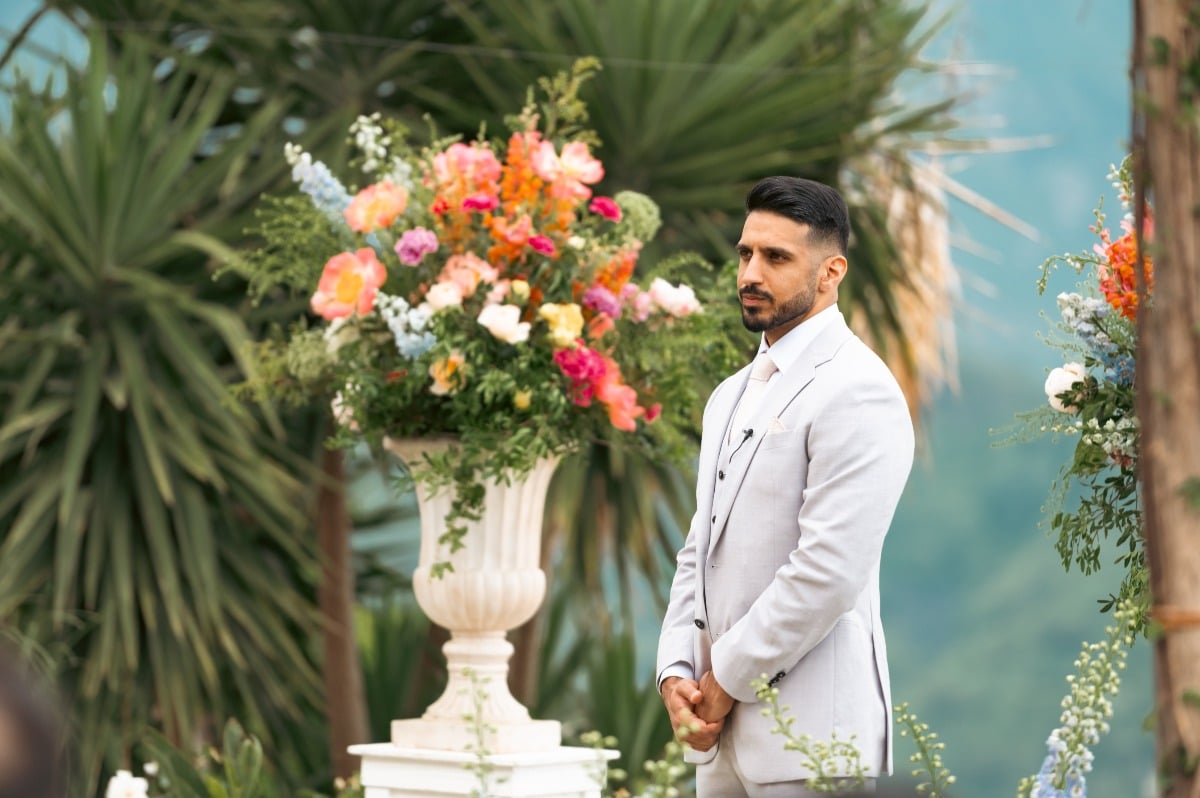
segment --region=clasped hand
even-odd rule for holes
[[[676,738],[686,742],[690,747],[698,751],[707,751],[715,745],[734,702],[733,698],[721,687],[710,671],[705,673],[698,684],[694,680],[671,676],[663,682],[662,694]]]

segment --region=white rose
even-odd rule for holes
[[[1065,364],[1063,367],[1053,369],[1046,379],[1044,388],[1049,400],[1050,405],[1059,412],[1073,413],[1079,409],[1073,405],[1064,405],[1058,394],[1071,390],[1076,384],[1084,382],[1087,376],[1085,365],[1075,362]]]
[[[691,287],[685,285],[673,286],[661,278],[656,278],[652,282],[648,291],[655,304],[669,314],[676,317],[683,317],[699,311],[700,305]]]
[[[494,337],[507,343],[514,344],[526,341],[529,337],[531,325],[527,322],[520,322],[521,309],[517,306],[513,305],[490,304],[484,307],[477,318],[478,322],[487,329]]]
[[[428,290],[425,299],[429,306],[436,312],[448,307],[461,307],[463,299],[462,288],[452,281],[444,281],[435,284]]]

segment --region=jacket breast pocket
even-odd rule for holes
[[[798,443],[799,438],[796,430],[782,429],[777,430],[768,430],[765,434],[761,448],[764,450],[772,450],[794,446]]]

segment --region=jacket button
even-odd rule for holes
[[[699,629],[704,629],[705,625],[704,621],[698,618],[694,620],[695,626]]]
[[[716,517],[714,514],[712,517],[712,523],[715,523],[716,521]]]
[[[725,476],[725,474],[723,470],[718,471],[718,476],[719,480],[724,480]]]

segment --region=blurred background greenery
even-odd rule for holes
[[[0,202],[4,431],[0,436],[0,615],[39,648],[74,706],[87,783],[121,762],[147,722],[161,726],[179,745],[235,714],[267,743],[268,754],[295,787],[328,784],[330,768],[320,677],[316,536],[298,508],[315,493],[321,414],[279,419],[266,407],[226,421],[211,386],[236,377],[238,342],[297,309],[294,300],[250,309],[235,281],[210,281],[212,262],[239,244],[257,192],[285,184],[281,143],[292,136],[332,164],[346,158],[344,131],[356,113],[386,108],[423,130],[422,112],[464,134],[516,107],[527,84],[586,51],[606,63],[588,96],[611,186],[644,190],[663,204],[667,224],[658,253],[694,246],[721,263],[736,232],[744,187],[757,175],[788,170],[841,184],[853,200],[857,236],[850,308],[921,400],[925,446],[886,545],[883,586],[895,694],[942,734],[961,795],[1004,795],[1040,765],[1079,640],[1100,638],[1105,575],[1065,575],[1038,524],[1048,488],[1069,449],[1044,442],[998,448],[992,431],[1045,400],[1040,387],[1055,354],[1036,337],[1069,275],[1039,299],[1033,283],[1047,255],[1089,247],[1090,212],[1127,137],[1129,5],[1118,0],[898,2],[568,0],[214,2],[202,5],[133,0],[6,0],[0,12],[5,37],[22,40],[0,71],[6,139]],[[552,594],[540,619],[519,632],[514,685],[536,716],[561,718],[572,736],[593,727],[619,737],[627,766],[657,756],[667,732],[650,674],[662,593],[691,499],[687,476],[593,454],[562,467],[547,521]],[[405,578],[415,558],[415,505],[363,458],[345,462],[353,529],[357,634],[372,740],[385,739],[390,718],[415,716],[439,690],[438,637],[413,606]],[[897,300],[936,258],[908,248],[887,220],[886,200],[914,189],[911,165],[936,163],[944,175],[1037,229],[1034,241],[961,199],[948,200],[955,272],[935,276],[953,299],[953,337],[929,342],[929,313]],[[1134,649],[1112,733],[1099,745],[1091,795],[1137,795],[1151,772],[1151,738],[1140,726],[1150,706],[1148,647]],[[74,115],[75,143],[59,153],[35,132],[63,112]],[[178,419],[200,407],[232,426],[215,441]],[[100,352],[134,373],[129,387],[82,368]],[[217,451],[248,485],[273,485],[250,499],[199,451]],[[945,140],[994,142],[989,153],[958,145],[929,156]],[[191,381],[181,362],[211,361],[211,376]],[[62,56],[81,68],[73,83],[52,66]],[[84,311],[101,295],[118,320]],[[96,113],[116,95],[126,117]],[[18,91],[17,73],[34,77],[34,90]],[[113,78],[88,53],[107,52]],[[36,405],[44,415],[15,430]]]

